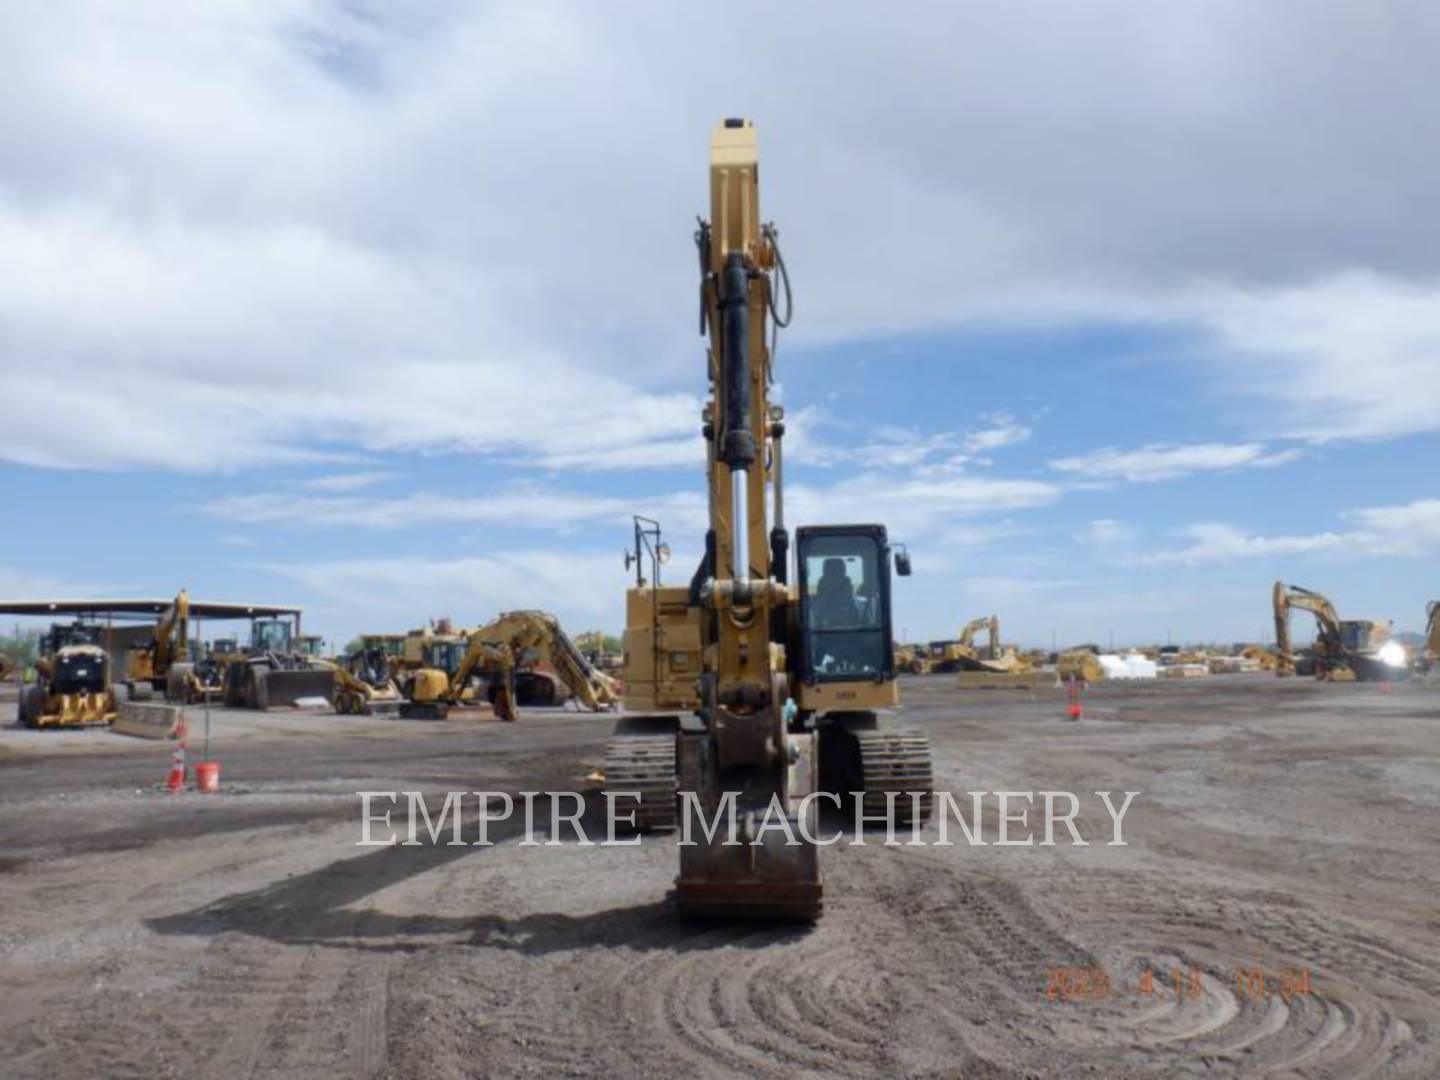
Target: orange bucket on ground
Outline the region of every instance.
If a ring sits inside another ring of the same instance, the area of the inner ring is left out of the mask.
[[[218,791],[220,766],[218,762],[200,762],[195,765],[196,786],[198,791],[204,793],[213,793]]]

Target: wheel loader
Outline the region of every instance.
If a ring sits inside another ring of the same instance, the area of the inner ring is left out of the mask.
[[[756,132],[750,121],[731,118],[714,131],[710,149],[710,216],[695,233],[700,269],[700,330],[708,339],[709,398],[700,416],[707,476],[709,522],[703,557],[687,588],[661,588],[658,571],[628,592],[625,643],[625,708],[663,710],[624,717],[606,748],[605,791],[645,829],[674,829],[681,805],[713,821],[734,805],[738,832],[722,826],[682,846],[675,894],[682,913],[702,916],[816,919],[823,909],[823,887],[814,827],[818,792],[830,791],[850,814],[855,792],[869,815],[891,811],[901,822],[930,815],[933,783],[929,744],[925,734],[895,725],[891,711],[898,705],[891,612],[891,557],[900,576],[910,573],[908,554],[893,550],[882,524],[820,525],[795,529],[794,580],[784,511],[782,457],[785,409],[770,399],[775,359],[769,334],[790,322],[790,287],[775,228],[760,217]],[[787,829],[756,828],[778,808]]]
[[[229,707],[260,709],[293,707],[304,699],[332,700],[335,677],[335,666],[298,650],[299,642],[293,640],[290,622],[282,619],[258,619],[253,622],[251,646],[245,655],[228,663],[225,670],[225,704]]]
[[[37,682],[22,688],[18,711],[20,722],[30,728],[59,727],[109,726],[117,717],[117,704],[110,682],[111,661],[108,654],[100,645],[100,628],[78,623],[70,626],[54,625],[42,643],[42,656],[36,663]]]

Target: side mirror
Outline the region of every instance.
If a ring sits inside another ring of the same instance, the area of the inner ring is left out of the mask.
[[[894,554],[894,564],[897,575],[903,577],[911,576],[911,562],[908,550],[904,544],[896,544]]]

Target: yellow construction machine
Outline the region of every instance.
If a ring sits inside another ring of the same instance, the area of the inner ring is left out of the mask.
[[[1072,678],[1080,682],[1099,682],[1107,679],[1107,675],[1099,660],[1097,650],[1087,647],[1079,647],[1059,653],[1056,660],[1056,670],[1057,680],[1066,681]]]
[[[445,719],[453,707],[492,707],[500,720],[513,721],[518,719],[514,687],[515,657],[509,645],[497,644],[477,631],[468,636],[462,653],[457,654],[459,644],[445,639],[454,635],[441,635],[442,640],[432,643],[427,659],[429,663],[410,672],[405,687],[405,699],[398,705],[401,717],[416,719]],[[478,676],[481,685],[473,684]]]
[[[1432,601],[1427,606],[1427,628],[1426,632],[1424,665],[1427,671],[1433,671],[1440,667],[1440,601]]]
[[[563,704],[561,688],[587,710],[600,711],[614,708],[620,698],[616,681],[593,664],[551,613],[534,610],[519,610],[503,613],[476,631],[482,640],[511,649],[517,663],[515,682],[517,703],[523,707]]]
[[[392,715],[398,713],[403,700],[401,690],[392,673],[388,655],[382,643],[359,649],[336,666],[332,705],[337,713],[352,715]]]
[[[1242,659],[1251,660],[1258,664],[1262,671],[1272,671],[1277,668],[1278,658],[1274,651],[1262,645],[1251,644],[1244,647],[1238,654]]]
[[[894,648],[896,670],[900,673],[911,674],[929,674],[933,669],[928,647],[924,645],[908,644],[902,645],[897,643]]]
[[[407,716],[433,716],[432,702],[447,702],[452,705],[483,702],[469,685],[472,675],[483,674],[490,676],[490,696],[499,695],[501,682],[509,702],[502,719],[518,719],[518,707],[543,707],[563,703],[563,693],[594,712],[613,708],[620,699],[615,681],[592,664],[551,613],[532,610],[506,612],[464,636],[451,633],[448,623],[415,635],[407,645],[407,659],[424,654],[423,662],[412,664],[406,685],[407,705],[400,711]]]
[[[110,682],[110,657],[100,645],[100,628],[77,622],[70,626],[55,624],[42,642],[42,654],[36,665],[37,682],[22,688],[19,704],[19,718],[22,724],[31,728],[51,727],[109,726],[117,716],[116,700]]]
[[[132,701],[145,698],[160,690],[168,701],[192,704],[223,693],[222,670],[219,664],[206,658],[192,663],[189,640],[190,602],[186,590],[182,589],[157,620],[151,640],[144,645],[127,653],[125,686]]]
[[[392,676],[398,677],[405,668],[404,660],[407,635],[399,634],[367,634],[360,637],[361,646],[359,651],[368,655],[373,650],[377,650],[384,657],[387,669]]]
[[[1294,676],[1303,669],[1292,650],[1289,623],[1290,610],[1309,611],[1317,620],[1317,634],[1311,655],[1302,665],[1317,678],[1329,681],[1396,681],[1406,678],[1410,671],[1409,657],[1403,645],[1392,639],[1390,624],[1371,620],[1341,620],[1331,601],[1317,592],[1277,581],[1271,591],[1276,633],[1276,676]]]
[[[154,691],[166,692],[171,665],[189,663],[189,600],[186,590],[181,589],[170,605],[160,616],[155,626],[151,640],[141,647],[129,650],[126,655],[126,687],[132,699],[147,697]]]
[[[336,676],[335,665],[317,658],[319,638],[293,635],[290,622],[283,619],[255,619],[252,624],[251,647],[240,657],[231,660],[225,667],[225,702],[227,706],[260,709],[294,706],[308,699],[332,701]]]
[[[638,579],[627,600],[626,711],[664,701],[665,713],[624,717],[607,747],[604,785],[622,814],[638,803],[635,821],[643,828],[674,828],[680,804],[713,823],[734,810],[735,831],[723,824],[681,846],[676,894],[683,913],[814,920],[822,909],[822,884],[814,826],[817,791],[833,792],[852,813],[851,793],[858,793],[868,814],[923,818],[931,812],[933,778],[928,738],[918,731],[895,727],[888,711],[898,704],[891,613],[891,555],[901,576],[909,573],[908,555],[891,547],[883,524],[800,527],[795,532],[795,581],[790,580],[790,535],[785,526],[782,475],[783,408],[768,397],[774,376],[771,331],[790,322],[790,289],[775,229],[760,218],[756,131],[749,121],[733,119],[716,129],[710,147],[710,219],[698,228],[702,335],[708,333],[709,398],[701,416],[707,465],[709,521],[704,554],[688,588],[660,588],[657,561],[650,583]],[[776,307],[780,289],[785,295],[783,318]]]
[[[994,615],[973,619],[963,627],[956,639],[930,642],[930,658],[933,669],[943,673],[970,668],[979,660],[996,660],[1000,650],[998,617]],[[983,630],[988,633],[988,643],[983,653],[975,648],[974,642],[976,634]]]
[[[1018,674],[1030,671],[1035,667],[1028,657],[1021,655],[1014,646],[1001,646],[998,615],[975,618],[964,626],[956,639],[930,643],[929,658],[931,670],[942,672],[972,672],[994,674]],[[982,648],[975,646],[975,636],[982,631],[987,635],[987,644]]]

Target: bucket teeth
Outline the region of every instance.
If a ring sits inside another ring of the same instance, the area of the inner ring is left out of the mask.
[[[605,760],[605,791],[616,797],[616,813],[628,814],[634,804],[633,797],[638,793],[639,803],[635,810],[635,825],[641,831],[673,831],[676,827],[677,778],[675,735],[617,736],[608,742]]]

